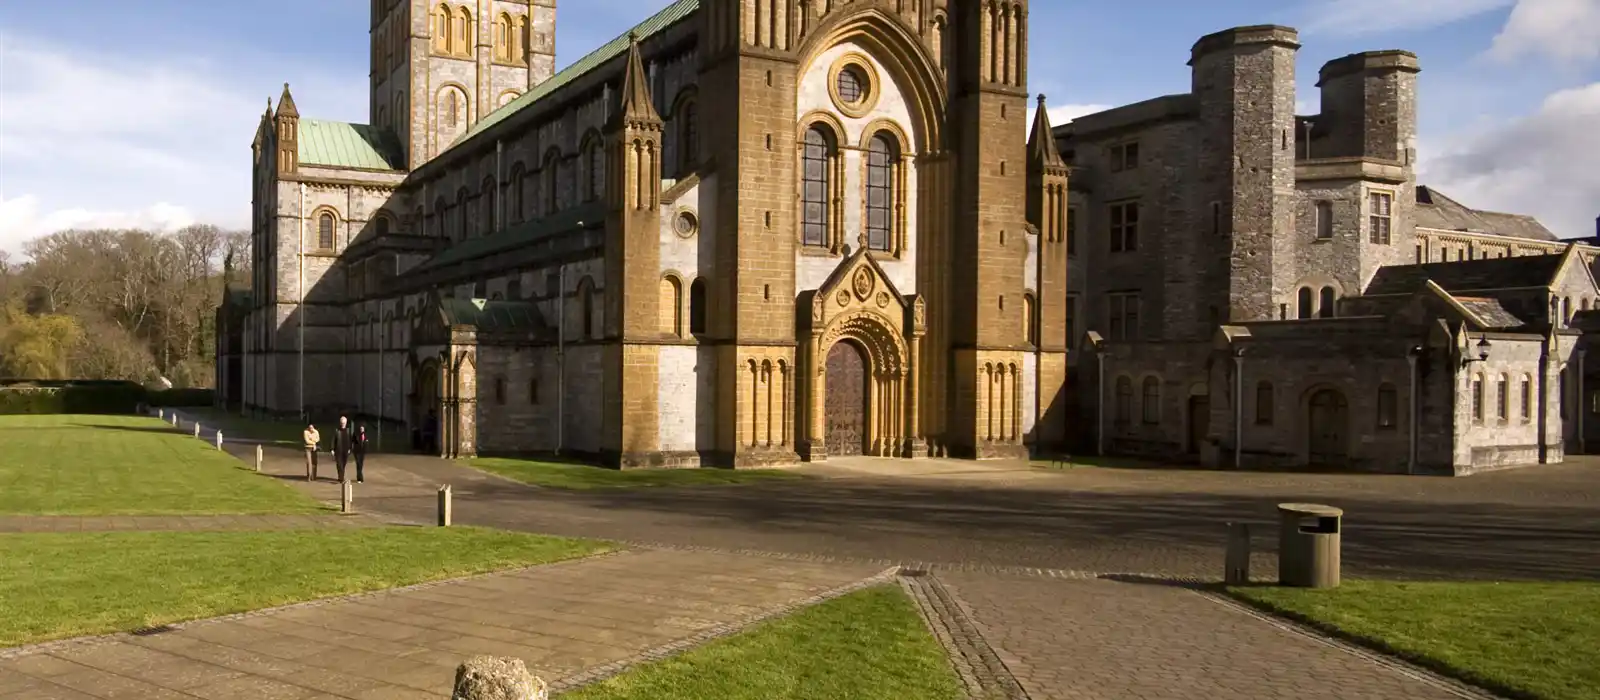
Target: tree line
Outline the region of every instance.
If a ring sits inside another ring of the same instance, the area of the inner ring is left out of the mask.
[[[136,229],[65,230],[25,242],[20,257],[0,251],[0,377],[39,379],[125,379],[146,383],[165,377],[177,387],[210,387],[213,382],[216,308],[221,301],[228,265],[234,286],[248,285],[249,232],[227,231],[211,225],[192,225],[166,234]]]

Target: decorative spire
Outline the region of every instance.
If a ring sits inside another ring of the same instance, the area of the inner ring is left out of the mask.
[[[1037,96],[1037,106],[1028,145],[1030,161],[1046,167],[1063,167],[1065,164],[1061,156],[1053,134],[1046,107],[1046,96],[1042,93]]]
[[[637,33],[630,32],[628,52],[620,95],[620,104],[617,115],[616,126],[642,123],[660,125],[661,119],[654,106],[648,78],[639,50]]]
[[[286,82],[282,93],[280,97],[276,117],[281,118],[288,117],[297,118],[300,116],[291,94],[289,84]]]

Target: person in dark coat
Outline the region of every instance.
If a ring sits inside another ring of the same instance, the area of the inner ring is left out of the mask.
[[[347,417],[341,415],[338,427],[334,433],[332,450],[335,456],[338,482],[345,482],[346,467],[351,451],[352,439],[351,428]]]
[[[368,438],[364,423],[357,428],[352,444],[352,453],[354,457],[356,469],[356,483],[364,483],[364,460],[367,448]]]
[[[435,410],[430,408],[427,413],[422,427],[423,445],[424,453],[438,453],[438,447],[436,442],[438,426],[438,416]]]

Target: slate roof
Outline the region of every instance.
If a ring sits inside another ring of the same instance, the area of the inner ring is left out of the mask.
[[[1555,254],[1480,259],[1405,265],[1384,266],[1377,271],[1365,292],[1369,295],[1414,293],[1430,280],[1448,292],[1548,286],[1553,283],[1565,254]]]
[[[418,273],[469,260],[506,252],[542,238],[585,229],[603,227],[605,220],[605,205],[597,201],[560,210],[556,213],[540,219],[516,224],[486,236],[466,239],[455,244],[421,264],[411,272]]]
[[[1555,241],[1559,238],[1531,216],[1471,209],[1430,187],[1419,185],[1416,189],[1416,202],[1415,223],[1416,227],[1447,231],[1459,231],[1545,241]]]
[[[443,298],[439,300],[439,308],[446,326],[471,326],[482,332],[525,331],[541,331],[549,328],[535,304],[528,301]]]
[[[699,8],[700,0],[677,0],[664,9],[573,63],[512,101],[487,115],[473,126],[464,136],[456,141],[452,148],[457,147],[515,113],[530,106],[568,84],[621,55],[628,49],[631,35],[641,42],[689,16]]]
[[[1454,297],[1460,304],[1480,319],[1484,321],[1488,328],[1502,330],[1507,330],[1524,327],[1527,323],[1506,308],[1497,299],[1474,297]]]
[[[367,125],[325,120],[302,119],[299,123],[298,159],[301,164],[343,168],[355,168],[373,170],[401,170],[400,149],[388,131]]]

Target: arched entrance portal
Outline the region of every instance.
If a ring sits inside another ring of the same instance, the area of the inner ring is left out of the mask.
[[[1343,394],[1333,388],[1323,388],[1313,393],[1308,404],[1308,464],[1319,466],[1342,466],[1347,459],[1348,439],[1348,405]]]
[[[437,451],[439,391],[439,363],[435,360],[429,360],[416,367],[412,385],[414,389],[409,397],[410,401],[408,412],[411,420],[413,447],[427,453]]]
[[[826,357],[825,442],[829,454],[835,456],[860,455],[865,452],[867,419],[866,402],[867,363],[865,355],[861,348],[851,340],[841,340],[833,344]]]

